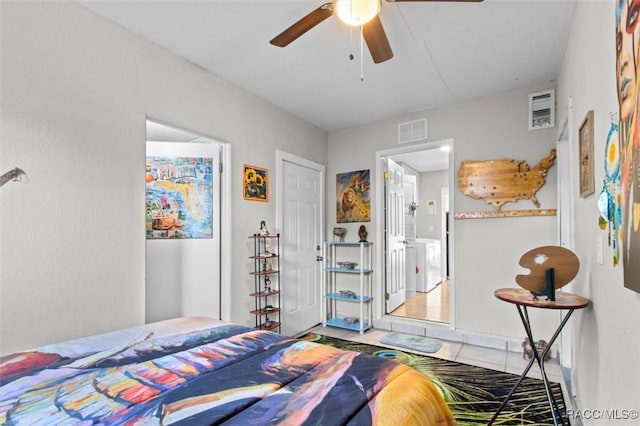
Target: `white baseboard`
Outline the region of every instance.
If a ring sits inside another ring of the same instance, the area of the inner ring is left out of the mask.
[[[408,318],[396,317],[387,315],[380,319],[374,320],[373,324],[375,328],[385,330],[435,338],[454,342],[467,343],[472,345],[502,350],[506,350],[518,353],[523,353],[522,340],[492,336],[477,333],[470,331],[452,329],[449,324],[438,323]],[[554,344],[551,349],[551,357],[555,359],[558,355],[557,347]]]

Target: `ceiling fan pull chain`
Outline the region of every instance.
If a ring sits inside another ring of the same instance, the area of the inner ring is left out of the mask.
[[[353,32],[353,27],[351,26],[349,27],[350,31],[350,50],[349,59],[352,60],[353,60],[355,56],[354,55],[353,51],[354,51]]]
[[[364,80],[364,60],[363,47],[364,43],[363,26],[360,26],[360,50],[361,74],[360,78],[362,83]]]

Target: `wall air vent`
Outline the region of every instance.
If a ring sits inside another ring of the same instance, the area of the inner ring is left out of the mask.
[[[555,89],[529,94],[529,104],[528,127],[529,130],[545,129],[546,128],[554,127],[555,105]]]
[[[398,143],[401,144],[419,141],[427,139],[427,118],[398,124]]]

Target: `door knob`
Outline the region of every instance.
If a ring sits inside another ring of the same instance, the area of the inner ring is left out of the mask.
[[[321,256],[316,256],[316,260],[320,262],[321,261],[323,261],[323,257]]]

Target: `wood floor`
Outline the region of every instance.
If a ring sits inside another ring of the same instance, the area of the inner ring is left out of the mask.
[[[420,319],[438,322],[449,323],[450,319],[449,310],[449,281],[447,280],[440,283],[428,293],[421,292],[417,292],[416,296],[411,298],[407,298],[405,303],[392,312],[391,315],[409,318]]]

